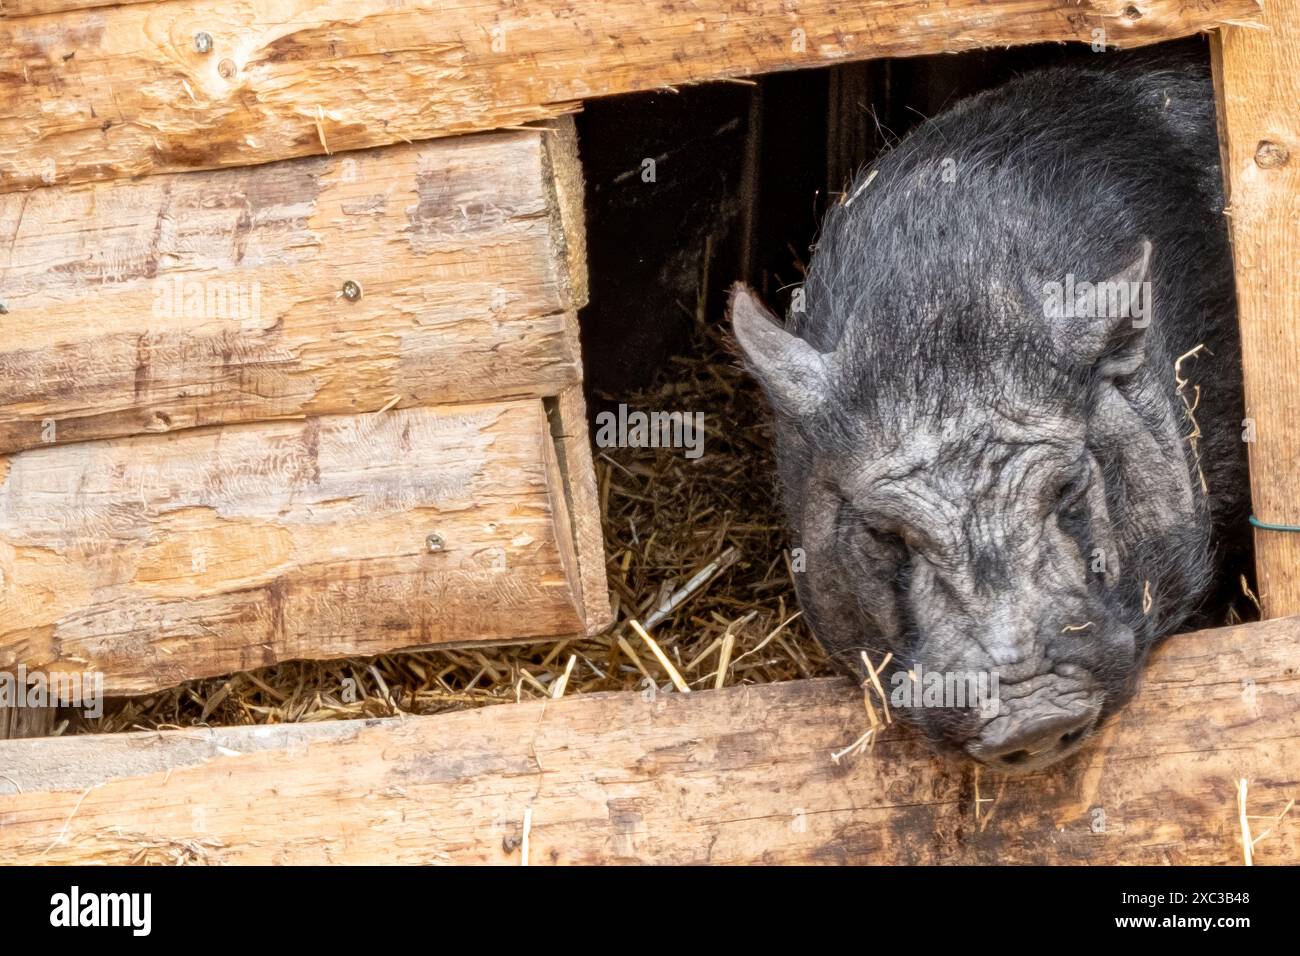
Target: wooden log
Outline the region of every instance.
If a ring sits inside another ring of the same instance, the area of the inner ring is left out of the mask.
[[[1220,126],[1242,341],[1246,412],[1243,433],[1248,438],[1253,508],[1258,521],[1300,528],[1300,421],[1297,417],[1295,395],[1300,386],[1300,190],[1300,4],[1295,0],[1276,0],[1266,6],[1262,29],[1226,29],[1212,48],[1220,110]],[[1300,531],[1256,529],[1255,544],[1259,597],[1266,616],[1300,614]]]
[[[859,691],[840,680],[816,680],[677,695],[606,694],[416,718],[0,742],[0,856],[13,863],[519,863],[525,811],[530,811],[530,863],[1138,863],[1233,864],[1243,859],[1237,787],[1244,777],[1254,836],[1262,833],[1300,786],[1300,618],[1172,637],[1153,657],[1141,694],[1077,759],[1025,778],[1003,778],[932,757],[916,737],[894,728],[868,754],[835,762],[830,753],[856,738],[867,725]],[[1257,863],[1300,862],[1300,821],[1292,813],[1253,847]]]
[[[390,410],[376,414],[232,426],[32,450],[0,461],[0,668],[102,672],[106,694],[142,693],[189,679],[264,666],[288,659],[364,655],[452,641],[560,637],[585,631],[573,527],[549,424],[540,400],[513,403]]]
[[[984,46],[1071,40],[1131,47],[1183,36],[1257,14],[1257,0],[1035,0],[953,0],[940,15],[909,0],[872,0],[853,4],[816,0],[786,4],[715,0],[659,4],[648,21],[643,0],[615,0],[557,8],[544,0],[480,3],[449,0],[248,0],[233,7],[204,0],[178,0],[0,21],[0,190],[125,177],[146,173],[243,165],[512,125],[571,112],[586,98],[865,58],[959,51]]]
[[[0,0],[0,18],[14,18],[100,7],[123,3],[155,2],[155,0]]]
[[[0,316],[0,453],[42,445],[241,421],[372,411],[383,407],[556,395],[582,378],[575,311],[587,301],[580,178],[571,119],[547,129],[489,134],[236,169],[45,189],[0,197],[0,295],[6,314]],[[342,293],[355,282],[356,300]]]

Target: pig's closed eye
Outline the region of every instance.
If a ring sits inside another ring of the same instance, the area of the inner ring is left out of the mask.
[[[1087,516],[1087,495],[1088,485],[1086,480],[1076,480],[1065,483],[1061,488],[1058,494],[1056,508],[1057,517],[1064,522],[1079,522],[1085,520]]]
[[[864,522],[859,529],[860,538],[867,542],[869,552],[880,560],[888,560],[900,566],[908,564],[911,559],[911,551],[902,535],[894,531]]]
[[[875,557],[890,556],[896,557],[900,561],[906,559],[908,550],[903,538],[898,533],[883,526],[873,516],[854,506],[852,502],[841,498],[837,520],[841,532],[847,540],[854,542]]]
[[[907,547],[901,535],[891,531],[871,527],[867,527],[866,532],[881,547],[896,551],[900,554],[906,554]]]

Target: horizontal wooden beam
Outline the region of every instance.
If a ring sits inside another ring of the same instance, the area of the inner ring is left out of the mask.
[[[0,197],[0,420],[0,451],[240,421],[375,411],[381,407],[555,396],[582,378],[575,310],[585,303],[580,182],[561,198],[556,170],[578,167],[572,120],[567,118],[548,128],[471,136],[244,168],[48,188]]]
[[[0,18],[14,18],[100,7],[123,3],[157,2],[157,0],[0,0]]]
[[[710,0],[656,5],[650,18],[643,0],[608,0],[557,7],[548,0],[476,2],[437,0],[252,0],[232,6],[205,0],[168,1],[0,21],[0,191],[179,170],[235,166],[508,126],[574,111],[585,98],[874,57],[914,55],[1045,41],[1079,41],[1129,47],[1184,36],[1257,14],[1258,0],[954,0],[939,9],[909,0],[802,0],[797,4]]]
[[[540,400],[509,403],[392,409],[374,414],[228,426],[31,450],[0,460],[0,667],[100,673],[108,694],[142,693],[190,679],[265,666],[287,659],[345,657],[448,642],[560,637],[586,631],[573,521],[550,422]]]
[[[532,863],[1153,863],[1230,864],[1243,860],[1239,781],[1246,780],[1246,807],[1255,836],[1300,792],[1300,618],[1172,637],[1153,657],[1140,696],[1073,761],[1027,777],[1007,779],[934,758],[912,734],[891,730],[869,754],[835,760],[830,755],[861,735],[866,723],[859,692],[841,680],[816,680],[677,695],[609,694],[403,719],[0,742],[0,857],[12,863],[519,863],[525,835]],[[1300,863],[1300,819],[1292,814],[1254,845],[1257,863]]]

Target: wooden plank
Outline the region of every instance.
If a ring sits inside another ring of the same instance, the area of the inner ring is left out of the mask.
[[[0,453],[42,445],[232,422],[378,410],[396,399],[398,406],[555,395],[582,378],[575,311],[587,298],[580,200],[558,194],[552,171],[578,162],[571,119],[546,130],[496,133],[228,170],[45,189],[0,198],[0,300]],[[346,282],[356,282],[362,293],[354,302],[341,293]]]
[[[587,633],[594,634],[604,630],[614,620],[605,565],[602,516],[588,431],[586,408],[581,386],[572,386],[547,404],[565,495],[572,524],[581,601]]]
[[[14,18],[100,7],[123,3],[155,2],[153,0],[0,0],[0,18]]]
[[[178,0],[0,22],[0,189],[249,164],[512,125],[571,112],[584,98],[873,57],[911,55],[1043,41],[1095,41],[1099,29],[1110,44],[1128,47],[1184,36],[1257,13],[1257,0],[1098,0],[1083,7],[1075,0],[952,0],[941,14],[910,0],[872,0],[848,5],[832,0],[760,4],[739,0],[658,4],[650,21],[643,0],[614,0],[557,7],[548,0],[250,0],[233,8],[202,0]]]
[[[836,763],[829,754],[857,737],[866,725],[859,692],[843,681],[818,680],[676,695],[607,694],[406,719],[0,742],[0,856],[13,863],[115,863],[157,861],[225,863],[519,863],[524,811],[531,811],[530,863],[1148,863],[1229,864],[1242,860],[1237,793],[1239,778],[1248,780],[1248,813],[1278,815],[1300,787],[1300,619],[1174,637],[1156,653],[1139,698],[1076,761],[1024,778],[1004,779],[936,760],[913,735],[891,731],[870,754]],[[1300,822],[1293,814],[1254,846],[1257,863],[1300,862]],[[1255,835],[1270,825],[1257,817]]]
[[[1248,443],[1254,513],[1261,522],[1300,528],[1300,426],[1294,398],[1300,386],[1300,187],[1300,1],[1275,0],[1266,6],[1262,29],[1230,29],[1222,31],[1214,47],[1214,65],[1219,98],[1221,134],[1242,343],[1247,423],[1243,433],[1254,438]],[[1300,614],[1300,532],[1257,529],[1255,535],[1258,593],[1266,616]]]
[[[0,460],[0,571],[8,585],[0,594],[0,668],[101,671],[106,694],[141,693],[188,679],[265,666],[286,659],[363,655],[452,641],[567,636],[583,630],[571,527],[547,419],[540,400],[493,405],[398,409],[371,415],[232,426],[32,450]]]

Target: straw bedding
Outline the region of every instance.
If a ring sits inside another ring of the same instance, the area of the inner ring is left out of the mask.
[[[658,384],[637,395],[612,397],[634,409],[705,413],[703,456],[692,461],[676,448],[595,449],[615,625],[599,637],[517,646],[439,650],[322,662],[294,662],[226,677],[196,681],[145,697],[110,701],[102,718],[90,721],[74,715],[65,730],[102,732],[191,726],[297,722],[439,712],[523,700],[615,690],[677,690],[784,680],[833,672],[794,608],[787,545],[776,501],[761,397],[723,346],[716,329],[701,326],[694,349],[665,368]]]

